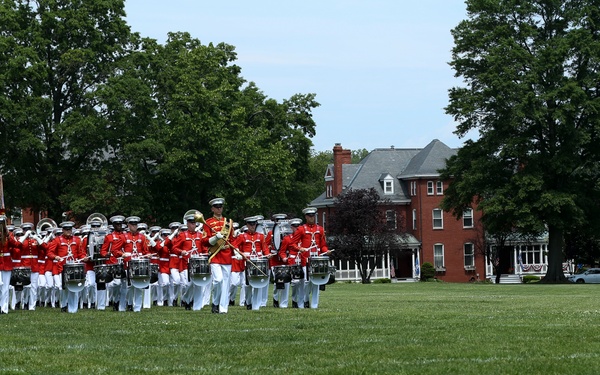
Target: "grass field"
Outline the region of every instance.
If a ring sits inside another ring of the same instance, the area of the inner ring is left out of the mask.
[[[259,311],[248,311],[240,306],[230,307],[228,315],[211,314],[209,309],[193,312],[180,308],[154,307],[141,313],[81,310],[76,314],[60,313],[59,309],[40,308],[36,311],[13,311],[0,317],[0,374],[201,374],[208,373],[280,375],[291,374],[598,374],[600,354],[600,285],[511,285],[431,283],[357,284],[336,283],[322,292],[319,310],[311,310],[263,308]]]

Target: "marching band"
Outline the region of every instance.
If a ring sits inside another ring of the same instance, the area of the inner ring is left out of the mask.
[[[225,198],[214,198],[209,203],[213,215],[207,219],[197,210],[190,210],[183,215],[183,223],[173,222],[166,228],[155,226],[149,228],[139,217],[116,215],[107,220],[104,215],[97,213],[90,215],[85,224],[78,227],[71,220],[58,224],[50,219],[42,219],[34,229],[33,223],[24,223],[19,227],[8,226],[5,215],[0,215],[0,314],[6,314],[11,310],[34,310],[38,307],[60,307],[62,312],[76,313],[80,308],[89,309],[139,312],[152,306],[180,306],[197,312],[210,304],[212,314],[226,314],[239,293],[239,305],[255,311],[267,305],[269,286],[273,284],[273,307],[286,309],[291,298],[293,308],[318,308],[319,292],[335,280],[335,269],[331,264],[323,227],[315,223],[316,208],[304,208],[305,222],[298,218],[288,220],[285,214],[275,214],[270,221],[259,215],[246,217],[243,228],[223,215]]]

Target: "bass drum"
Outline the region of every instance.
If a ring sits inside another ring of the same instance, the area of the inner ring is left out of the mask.
[[[11,273],[10,281],[10,285],[14,287],[15,291],[22,291],[24,286],[30,285],[31,281],[31,268],[27,267],[14,267]]]
[[[289,267],[291,271],[292,280],[303,280],[305,276],[303,268],[301,265],[293,265]]]
[[[94,270],[97,284],[98,283],[108,283],[112,282],[114,278],[111,266],[106,264],[101,264],[103,265],[98,265],[94,266]]]
[[[153,284],[158,282],[159,278],[159,265],[154,263],[151,263],[150,266],[150,284]]]

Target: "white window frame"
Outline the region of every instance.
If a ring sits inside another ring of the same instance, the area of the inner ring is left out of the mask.
[[[416,230],[417,228],[417,211],[418,210],[414,209],[412,211],[412,222],[413,230]]]
[[[445,271],[445,266],[444,245],[441,243],[437,243],[433,245],[434,262],[434,266],[436,270],[437,271]]]
[[[471,208],[467,208],[463,213],[463,228],[473,228],[474,226],[473,213],[473,209]]]
[[[443,212],[441,209],[437,208],[436,208],[432,210],[432,225],[433,229],[443,229]],[[436,226],[436,221],[439,221],[439,225]],[[435,214],[439,213],[439,217],[435,217],[438,216]]]
[[[427,195],[434,195],[434,185],[433,181],[427,181]]]
[[[393,179],[391,178],[387,178],[383,180],[384,188],[384,194],[394,194]]]
[[[322,215],[322,222],[321,226],[325,227],[326,221],[326,212],[323,212]]]
[[[410,192],[411,196],[416,196],[417,194],[417,181],[411,181],[410,186],[411,191]]]
[[[443,195],[444,188],[443,187],[443,181],[436,181],[436,195]]]
[[[475,252],[473,243],[465,243],[463,246],[464,264],[465,270],[470,270],[474,269],[475,265]]]

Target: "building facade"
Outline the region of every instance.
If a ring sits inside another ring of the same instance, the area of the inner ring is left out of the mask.
[[[334,163],[328,166],[325,175],[326,191],[310,203],[318,209],[318,221],[327,229],[327,217],[335,211],[334,198],[348,189],[362,189],[375,188],[386,205],[380,208],[385,212],[389,227],[403,235],[402,245],[395,249],[391,249],[388,255],[375,271],[373,278],[383,277],[403,281],[417,281],[420,276],[420,267],[425,261],[435,265],[437,279],[450,282],[468,282],[486,279],[486,259],[476,246],[482,230],[479,226],[481,214],[473,208],[465,212],[459,220],[439,207],[449,182],[441,180],[438,170],[444,167],[447,159],[456,153],[457,149],[451,149],[439,140],[434,140],[423,148],[398,148],[375,149],[357,164],[351,164],[351,152],[338,144],[333,147]],[[360,279],[353,265],[338,261],[337,280],[355,280]]]

